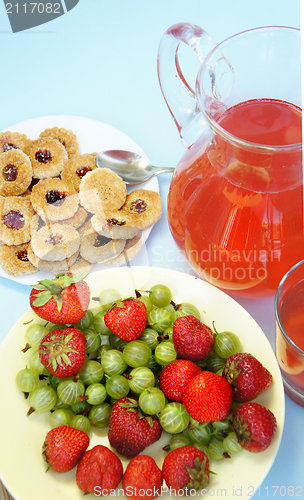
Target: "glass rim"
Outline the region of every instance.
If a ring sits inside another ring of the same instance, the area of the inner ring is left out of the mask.
[[[263,152],[284,151],[290,152],[291,151],[301,150],[302,146],[302,142],[294,143],[286,145],[277,145],[257,143],[243,139],[229,132],[225,129],[215,120],[200,106],[202,112],[203,112],[212,128],[226,139],[237,144],[239,147],[259,150]],[[207,63],[216,51],[220,50],[224,44],[242,36],[252,32],[273,30],[277,31],[282,30],[298,32],[300,36],[301,29],[292,26],[276,25],[267,25],[244,30],[232,35],[215,45],[213,49],[208,54],[202,63],[196,79],[196,89],[199,97],[200,95],[200,81],[203,73],[207,67]],[[198,98],[200,105],[202,101]],[[300,47],[300,40],[299,45]]]
[[[275,299],[275,315],[277,323],[283,335],[286,339],[300,354],[304,356],[304,350],[299,347],[289,336],[284,328],[280,318],[279,310],[278,308],[279,296],[281,292],[283,286],[286,281],[290,275],[300,267],[304,265],[304,259],[303,259],[293,266],[283,277],[280,282],[276,292]]]

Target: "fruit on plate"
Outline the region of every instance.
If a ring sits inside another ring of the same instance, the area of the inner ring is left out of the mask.
[[[85,355],[86,337],[78,328],[65,328],[61,330],[58,329],[50,331],[42,340],[39,347],[39,357],[41,362],[51,374],[59,378],[64,378],[69,377],[78,373],[84,365],[86,359]]]
[[[183,399],[183,393],[186,387],[192,379],[193,377],[197,375],[202,371],[200,367],[190,360],[175,360],[167,365],[162,371],[159,378],[159,386],[162,391],[167,399],[178,402],[182,403]]]
[[[193,490],[203,490],[209,485],[209,461],[207,455],[202,451],[193,446],[189,445],[181,447],[169,452],[164,459],[162,470],[164,479],[168,487],[176,492],[179,492],[183,489],[186,494]]]
[[[248,402],[240,405],[234,414],[233,420],[233,424],[239,444],[244,448],[252,452],[259,452],[265,450],[270,444],[276,431],[277,425],[276,419],[273,413],[267,408],[255,402]]]
[[[90,441],[88,435],[83,431],[64,425],[55,428],[49,431],[46,436],[43,447],[43,454],[46,461],[53,470],[60,473],[67,472],[75,467],[88,447]]]
[[[85,493],[91,493],[97,496],[106,496],[112,491],[116,489],[122,478],[123,474],[123,467],[119,458],[108,448],[102,445],[96,445],[95,447],[85,452],[77,467],[76,476],[76,481],[79,488]]]
[[[209,354],[214,343],[215,335],[213,331],[208,326],[204,324],[197,318],[191,315],[179,317],[174,321],[173,328],[173,344],[178,356],[184,359],[188,359],[194,361],[199,361],[205,359]]]
[[[153,458],[147,455],[138,455],[131,459],[125,471],[122,481],[122,486],[125,496],[135,499],[139,498],[143,500],[152,500],[161,494],[161,488],[163,481],[163,476],[161,471]]]
[[[254,399],[269,387],[272,381],[272,376],[268,370],[251,354],[242,352],[231,355],[226,361],[223,371],[223,375],[233,388],[233,397],[236,402],[247,402]]]
[[[203,371],[192,379],[185,389],[183,396],[183,403],[187,411],[191,417],[200,422],[208,422],[221,420],[227,417],[231,409],[233,393],[232,388],[225,378],[215,373],[207,371]]]
[[[124,397],[117,400],[113,405],[110,417],[108,437],[110,445],[118,452],[122,455],[132,458],[141,452],[147,447],[159,439],[162,432],[162,428],[157,419],[151,416],[146,417],[140,412],[137,399],[130,397]]]
[[[82,279],[87,275],[83,273],[73,275],[70,273],[60,273],[52,280],[46,279],[33,286],[30,295],[30,305],[34,312],[40,317],[55,324],[73,324],[79,322],[85,314],[88,308],[90,300],[90,289],[86,282]]]
[[[142,333],[146,326],[147,318],[147,311],[146,307],[142,301],[135,299],[129,299],[118,302],[104,314],[104,321],[107,327],[118,337],[123,340],[130,341],[138,339]]]

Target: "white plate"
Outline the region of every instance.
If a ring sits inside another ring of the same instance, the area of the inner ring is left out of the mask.
[[[129,137],[124,133],[106,123],[92,119],[73,115],[51,115],[27,120],[7,127],[6,129],[15,132],[25,133],[31,139],[36,139],[42,131],[46,128],[57,126],[73,130],[78,139],[81,154],[92,152],[98,152],[113,149],[122,149],[134,151],[146,157],[144,151]],[[32,284],[32,283],[50,276],[50,273],[38,272],[30,275],[12,276],[5,272],[0,265],[0,276],[24,284]],[[134,186],[133,189],[144,188],[159,192],[159,186],[157,177],[155,177],[139,186]],[[133,264],[143,265],[148,263],[144,244]],[[152,228],[149,228],[142,232],[142,239],[143,243],[147,240]],[[93,266],[92,271],[99,270],[107,267],[101,264]],[[132,191],[132,187],[128,187],[128,192]]]
[[[174,300],[191,302],[201,310],[203,321],[209,325],[214,321],[217,329],[234,331],[241,338],[242,350],[253,354],[269,369],[273,376],[273,382],[270,388],[256,399],[267,407],[276,415],[278,427],[273,441],[268,449],[258,454],[244,450],[229,460],[219,462],[213,461],[210,468],[217,474],[211,476],[208,497],[240,498],[245,499],[250,498],[266,476],[276,456],[280,444],[284,422],[284,391],[281,377],[274,353],[268,340],[253,318],[235,301],[218,289],[198,278],[175,271],[161,268],[137,267],[127,267],[101,271],[90,275],[87,280],[94,296],[107,287],[116,287],[124,297],[134,292],[134,288],[147,289],[157,283],[165,283],[171,288]],[[26,356],[20,352],[24,344],[24,332],[27,327],[22,324],[35,316],[29,310],[15,325],[7,335],[0,347],[0,392],[1,396],[0,429],[0,476],[6,486],[16,500],[37,500],[43,497],[46,500],[81,500],[84,496],[75,483],[75,469],[66,474],[57,474],[51,470],[47,472],[41,456],[41,446],[49,429],[47,416],[36,414],[26,417],[28,405],[15,386],[15,378],[17,371],[25,365]],[[152,455],[161,467],[165,453],[161,448],[169,442],[169,437],[164,431],[161,439],[143,452]],[[89,448],[99,444],[108,445],[107,430],[103,430],[92,436]],[[124,468],[128,461],[123,459]],[[120,489],[119,496],[123,496]],[[170,495],[164,494],[168,499]]]

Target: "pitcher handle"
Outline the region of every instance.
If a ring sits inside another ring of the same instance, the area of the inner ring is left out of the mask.
[[[203,126],[205,126],[206,122],[198,106],[195,92],[188,83],[181,70],[178,56],[178,52],[181,42],[189,46],[197,55],[201,64],[207,55],[215,45],[213,40],[208,33],[198,26],[190,23],[178,23],[169,28],[164,34],[160,42],[157,61],[158,75],[161,90],[170,112],[175,122],[182,140],[189,147],[198,136]]]

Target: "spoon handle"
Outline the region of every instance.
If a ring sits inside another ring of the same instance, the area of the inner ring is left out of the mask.
[[[153,169],[153,174],[156,175],[163,173],[170,172],[174,172],[175,168],[176,167],[156,167],[154,168]]]

